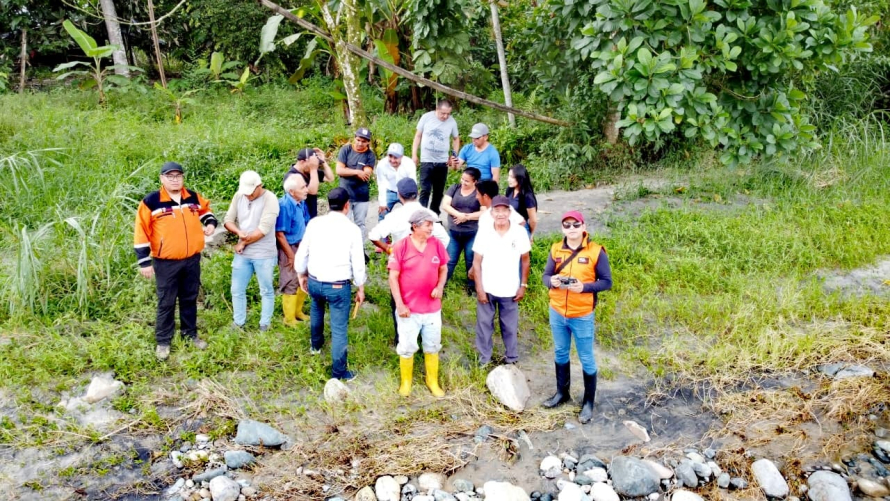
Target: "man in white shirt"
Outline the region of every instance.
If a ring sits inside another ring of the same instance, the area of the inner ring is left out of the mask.
[[[494,222],[492,229],[483,229],[482,220],[473,246],[474,256],[473,268],[475,277],[477,297],[476,345],[480,367],[489,364],[492,356],[495,312],[497,312],[502,336],[504,342],[506,363],[513,364],[518,360],[518,327],[519,313],[518,302],[525,296],[529,266],[530,241],[525,228],[510,221],[510,204],[506,197],[500,195],[493,197],[490,211]]]
[[[426,210],[435,215],[432,211],[423,207],[417,200],[418,191],[416,182],[408,177],[397,182],[397,193],[401,206],[391,212],[369,232],[368,237],[373,244],[388,255],[392,254],[392,246],[411,234],[412,228],[409,218],[419,210]],[[446,248],[450,242],[450,235],[438,221],[433,224],[432,235],[438,239]],[[395,300],[391,297],[391,308],[395,337],[395,343],[398,344],[398,336]],[[391,237],[391,244],[385,241],[386,237]]]
[[[378,189],[378,221],[382,220],[393,208],[399,201],[397,189],[397,183],[403,179],[413,179],[416,183],[416,165],[412,159],[404,157],[404,147],[398,143],[391,143],[386,156],[379,161],[376,170],[376,178]]]
[[[301,288],[313,298],[310,311],[311,354],[319,354],[324,342],[324,319],[325,305],[330,304],[330,315],[332,362],[332,378],[351,380],[356,376],[347,366],[348,327],[351,303],[351,290],[350,279],[357,286],[356,303],[364,303],[364,284],[366,280],[366,272],[361,231],[347,216],[350,209],[349,193],[346,189],[337,187],[328,193],[330,212],[326,215],[312,219],[307,226],[295,259],[295,269],[298,274]]]

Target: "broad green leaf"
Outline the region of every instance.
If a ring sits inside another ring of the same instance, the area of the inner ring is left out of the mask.
[[[647,48],[643,47],[637,53],[636,57],[639,62],[644,66],[649,67],[652,61],[652,54]]]
[[[63,22],[63,27],[81,48],[85,54],[89,55],[89,51],[96,48],[97,44],[95,40],[84,32],[75,27],[68,19]]]
[[[261,29],[261,37],[259,51],[261,55],[275,50],[275,45],[274,41],[278,31],[280,23],[283,19],[283,15],[275,15],[270,17]]]
[[[222,67],[224,59],[223,53],[217,52],[213,52],[211,56],[210,63],[210,72],[215,78],[219,78],[221,73],[223,69]]]
[[[303,33],[297,33],[288,36],[282,39],[280,43],[284,43],[287,47],[291,45],[299,39],[302,34]]]
[[[92,49],[87,53],[88,56],[96,58],[103,58],[108,57],[112,55],[114,51],[118,49],[116,45],[110,45],[106,46],[103,46]]]
[[[74,67],[80,65],[87,66],[91,66],[85,62],[81,61],[72,61],[74,62],[64,63],[59,65],[51,71],[56,72]]]

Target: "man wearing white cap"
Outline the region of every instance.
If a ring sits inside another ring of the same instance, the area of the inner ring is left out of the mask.
[[[416,183],[416,165],[412,159],[404,157],[404,147],[398,143],[391,143],[387,151],[387,155],[378,162],[376,172],[376,177],[378,188],[378,221],[382,220],[393,208],[399,201],[397,189],[397,183],[402,179],[413,179]]]
[[[499,182],[499,175],[501,163],[499,153],[495,147],[489,141],[489,127],[483,123],[478,123],[473,126],[469,135],[472,140],[472,144],[465,145],[460,151],[457,161],[460,167],[465,164],[469,167],[474,167],[480,170],[481,174],[480,181],[489,180]]]
[[[241,174],[238,190],[234,196],[225,217],[225,228],[239,237],[239,242],[234,246],[235,253],[232,266],[232,283],[231,287],[234,315],[234,326],[241,329],[246,321],[246,290],[251,277],[256,274],[262,300],[261,315],[259,325],[261,332],[269,328],[274,310],[274,299],[273,276],[277,258],[275,226],[279,210],[278,200],[272,192],[264,189],[261,178],[255,171],[248,170]]]

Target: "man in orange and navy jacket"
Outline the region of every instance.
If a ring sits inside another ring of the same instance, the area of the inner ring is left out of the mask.
[[[573,336],[581,364],[585,389],[579,420],[583,425],[592,419],[597,382],[597,368],[594,355],[594,312],[599,292],[609,290],[612,286],[612,278],[608,258],[604,248],[592,240],[587,232],[583,215],[577,211],[568,211],[561,217],[562,232],[565,238],[552,244],[543,275],[543,283],[549,290],[550,303],[549,318],[554,344],[557,392],[542,405],[550,409],[570,400],[570,350]]]
[[[185,338],[190,338],[197,349],[205,349],[207,344],[197,336],[197,298],[200,285],[200,254],[204,247],[204,236],[212,235],[218,223],[210,209],[210,203],[199,194],[183,188],[183,167],[176,162],[166,162],[161,168],[160,180],[162,188],[146,196],[139,205],[136,216],[134,236],[134,247],[142,276],[148,279],[156,278],[158,301],[155,333],[157,345],[156,352],[157,359],[164,360],[168,357],[175,327],[174,313],[177,298],[179,298],[181,335]]]

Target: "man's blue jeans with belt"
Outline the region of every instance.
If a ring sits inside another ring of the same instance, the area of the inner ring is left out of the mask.
[[[332,377],[339,379],[345,377],[347,372],[347,353],[348,339],[347,334],[351,302],[351,286],[348,281],[336,282],[321,282],[311,277],[308,281],[308,292],[312,299],[310,314],[311,347],[316,350],[321,349],[324,343],[324,320],[325,306],[330,305],[331,348],[332,364]]]

